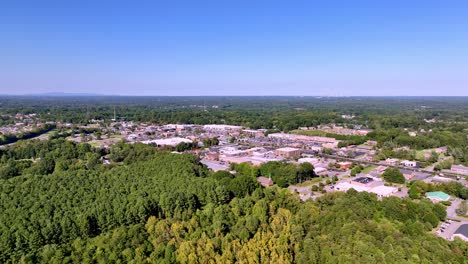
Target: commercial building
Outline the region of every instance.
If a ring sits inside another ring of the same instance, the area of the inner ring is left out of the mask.
[[[159,146],[171,146],[175,147],[176,146],[180,143],[184,142],[185,143],[191,143],[193,142],[189,139],[177,137],[172,137],[174,138],[157,139],[149,140],[142,141],[142,143],[147,144],[151,144],[153,143]]]
[[[224,125],[212,124],[210,125],[205,125],[202,127],[206,130],[224,131],[238,131],[242,130],[242,126]]]
[[[371,193],[375,193],[377,196],[382,197],[386,197],[390,196],[398,191],[398,189],[394,187],[385,186],[382,184],[372,187],[371,181],[367,184],[360,184],[354,181],[350,183],[346,182],[342,182],[338,183],[335,187],[335,190],[342,191],[348,191],[349,189],[353,189],[357,191],[357,192],[361,192],[365,191]]]
[[[296,148],[284,147],[286,148],[281,148],[277,149],[274,151],[275,155],[286,158],[290,158],[299,157],[301,154],[301,150]]]
[[[300,158],[299,160],[298,158],[298,163],[301,163],[299,164],[307,162],[315,166],[315,165],[319,163],[319,159],[317,158]]]
[[[295,141],[312,142],[318,143],[327,148],[336,148],[338,145],[339,141],[334,138],[325,137],[317,136],[311,136],[301,135],[282,133],[273,133],[268,135],[268,137],[272,139],[287,140]]]
[[[398,192],[398,189],[394,187],[384,186],[385,185],[382,185],[374,187],[368,191],[377,194],[377,196],[382,197],[388,197],[397,192]]]

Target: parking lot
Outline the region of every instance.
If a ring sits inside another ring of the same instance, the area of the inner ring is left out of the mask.
[[[446,239],[451,240],[451,238],[453,234],[461,225],[467,223],[462,221],[460,222],[459,222],[451,220],[445,220],[447,221],[443,222],[442,223],[435,231],[436,234],[441,237]]]

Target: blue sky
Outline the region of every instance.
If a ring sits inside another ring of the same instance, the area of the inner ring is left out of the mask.
[[[91,93],[129,95],[325,95],[336,96],[367,95],[468,95],[468,1],[397,1],[202,1],[46,1],[28,1],[16,0],[0,2],[0,94],[22,94],[52,92]]]

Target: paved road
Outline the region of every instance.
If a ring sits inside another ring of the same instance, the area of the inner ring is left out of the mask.
[[[457,198],[455,200],[451,201],[451,205],[447,207],[447,217],[453,219],[459,220],[462,221],[467,221],[468,223],[468,218],[458,216],[456,213],[456,209],[458,208],[462,201],[461,199]]]
[[[322,153],[321,155],[328,158],[338,159],[345,160],[353,162],[371,165],[392,167],[419,172],[422,172],[427,173],[432,175],[433,171],[425,169],[419,168],[414,168],[402,166],[394,165],[390,165],[382,163],[376,162],[359,160],[335,155],[330,155],[324,154]],[[443,177],[457,179],[459,176],[461,179],[460,181],[464,184],[466,183],[463,179],[464,176],[453,173],[447,172],[443,172]]]
[[[439,228],[435,230],[436,235],[437,235],[445,239],[450,240],[452,239],[452,236],[455,231],[462,225],[468,223],[463,221],[459,222],[453,221],[452,223],[448,224],[443,233],[441,230],[439,225]]]

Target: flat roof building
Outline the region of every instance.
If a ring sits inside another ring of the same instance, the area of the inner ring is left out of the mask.
[[[234,130],[238,131],[242,130],[243,127],[241,126],[225,125],[217,124],[211,124],[209,125],[204,125],[203,128],[207,130],[212,130],[225,131]]]
[[[468,224],[463,224],[456,230],[452,236],[452,240],[456,238],[454,237],[457,237],[465,241],[468,241]]]
[[[180,143],[184,142],[185,143],[191,143],[193,142],[189,139],[177,137],[175,137],[171,138],[157,139],[143,141],[141,142],[145,144],[149,144],[153,143],[159,146],[176,146]]]
[[[280,156],[286,158],[290,158],[297,157],[301,155],[301,150],[296,148],[284,147],[286,148],[281,148],[277,149],[274,151],[275,155]]]

